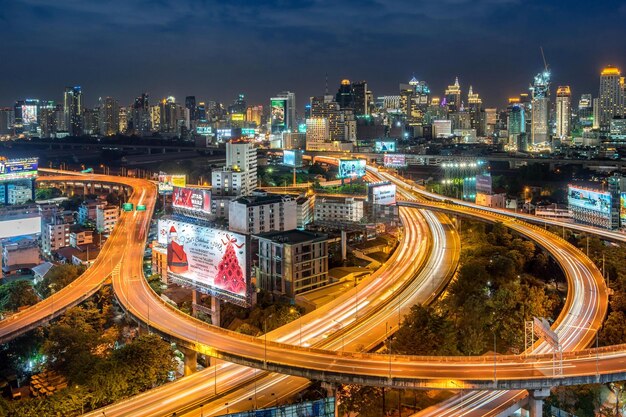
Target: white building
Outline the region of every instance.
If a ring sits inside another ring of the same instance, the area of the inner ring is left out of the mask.
[[[566,138],[570,136],[571,102],[571,91],[569,86],[559,86],[556,93],[556,137],[560,139]]]
[[[452,136],[452,120],[434,120],[432,123],[433,138],[447,138]]]
[[[314,222],[315,196],[315,195],[308,196],[302,195],[296,199],[297,209],[296,213],[297,223],[297,229],[304,230],[307,224]]]
[[[42,250],[46,255],[50,255],[62,248],[70,245],[70,224],[64,223],[55,218],[52,223],[48,223],[44,222],[42,226],[41,241]]]
[[[96,228],[98,231],[108,233],[112,231],[119,217],[119,207],[112,205],[104,205],[98,207],[96,211]]]
[[[362,200],[358,200],[354,198],[347,198],[343,200],[329,199],[324,198],[322,199],[317,199],[315,203],[315,209],[314,214],[315,222],[358,222],[364,217],[364,205]]]
[[[216,195],[227,195],[236,196],[249,194],[256,188],[257,180],[257,152],[255,147],[250,143],[242,141],[226,143],[226,166],[221,170],[212,171],[212,193]]]
[[[251,234],[263,233],[273,231],[281,231],[295,229],[297,225],[297,206],[296,201],[293,197],[273,194],[257,194],[259,195],[244,196],[231,201],[229,207],[229,230],[242,233]]]
[[[324,148],[330,140],[329,122],[327,118],[312,118],[306,119],[306,150],[317,150],[321,147]]]
[[[16,205],[23,204],[32,199],[32,190],[29,186],[13,184],[9,184],[7,187],[7,203],[10,205]]]

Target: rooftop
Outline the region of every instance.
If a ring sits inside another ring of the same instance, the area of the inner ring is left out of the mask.
[[[258,195],[243,196],[236,199],[233,201],[239,204],[243,204],[247,206],[255,206],[267,204],[277,203],[285,201],[290,201],[294,200],[294,197],[277,194],[256,194]]]
[[[291,244],[296,244],[306,242],[314,242],[326,240],[329,236],[319,233],[315,233],[294,229],[293,230],[268,232],[266,233],[255,235],[255,237],[262,239],[269,240],[276,243]]]

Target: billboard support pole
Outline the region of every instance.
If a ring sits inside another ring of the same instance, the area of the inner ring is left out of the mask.
[[[217,297],[213,296],[211,296],[211,320],[212,324],[219,327],[221,324],[221,310],[220,301]]]

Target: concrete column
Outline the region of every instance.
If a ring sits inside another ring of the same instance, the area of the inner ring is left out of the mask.
[[[198,311],[196,307],[197,306],[198,298],[198,293],[196,290],[192,290],[192,316],[197,318],[197,315]]]
[[[530,395],[529,402],[530,417],[543,417],[543,402],[550,394],[550,389],[541,389],[539,390],[535,390],[529,391]]]
[[[211,296],[211,320],[212,324],[219,327],[221,323],[221,310],[220,301],[217,297]]]
[[[342,261],[346,261],[347,257],[347,234],[345,230],[341,230],[341,251]]]
[[[179,348],[184,355],[184,376],[189,376],[197,371],[197,352],[193,350],[181,347]]]

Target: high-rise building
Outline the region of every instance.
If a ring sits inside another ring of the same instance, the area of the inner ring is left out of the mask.
[[[4,108],[0,108],[0,135],[10,135],[14,133],[14,118],[15,114],[14,109],[8,107]]]
[[[285,131],[289,131],[293,132],[297,131],[296,108],[296,100],[295,93],[287,91],[278,93],[276,97],[271,98],[270,115],[271,133],[280,133]]]
[[[530,89],[532,94],[531,107],[531,143],[534,145],[548,142],[549,138],[549,119],[550,71],[546,70],[537,74],[534,78],[534,82]]]
[[[334,99],[333,95],[326,95],[320,96],[311,97],[311,119],[325,119],[328,121],[329,137],[329,141],[343,141],[345,138],[345,131],[344,114],[340,111],[339,104]]]
[[[367,81],[361,81],[352,83],[352,88],[354,100],[354,114],[357,116],[368,115],[369,113],[371,91],[368,95]]]
[[[46,100],[41,100],[39,107],[39,125],[41,129],[41,137],[45,137],[48,138],[53,137],[57,130],[57,107],[54,101]]]
[[[104,136],[109,136],[116,135],[119,131],[119,114],[120,112],[118,103],[113,97],[105,97],[104,99],[100,98],[100,105],[99,109],[100,115],[99,121],[100,125],[100,134]]]
[[[472,129],[475,129],[478,136],[484,136],[484,113],[482,107],[482,100],[478,93],[473,93],[473,88],[470,84],[468,95],[468,102],[470,118],[470,124]]]
[[[449,85],[445,92],[445,97],[446,101],[449,111],[459,111],[461,108],[461,89],[458,78],[457,76],[453,85]]]
[[[588,128],[593,126],[593,99],[591,94],[582,94],[578,104],[577,115],[577,123],[580,127],[584,128]]]
[[[119,110],[118,121],[119,119],[119,132],[122,133],[126,133],[128,130],[128,109],[125,107],[120,107]]]
[[[342,109],[348,108],[353,109],[354,107],[354,94],[352,86],[349,79],[342,79],[341,83],[337,93],[335,97],[335,101],[339,104],[341,110]]]
[[[239,94],[237,98],[233,103],[233,104],[228,107],[228,113],[231,114],[245,114],[247,106],[244,94]]]
[[[254,124],[258,127],[261,126],[262,122],[263,110],[263,106],[259,105],[255,106],[249,106],[246,111],[246,121],[249,123]]]
[[[330,135],[328,119],[317,117],[306,119],[306,149],[311,151],[322,150],[330,148],[328,144],[330,141]]]
[[[196,114],[197,120],[204,121],[208,120],[207,119],[207,114],[206,105],[204,102],[200,102],[197,107],[196,110]]]
[[[156,105],[150,106],[150,127],[151,131],[157,132],[161,131],[161,108],[160,104]]]
[[[525,111],[522,105],[518,103],[514,103],[509,105],[507,109],[508,116],[507,119],[507,123],[508,141],[510,145],[516,145],[518,141],[520,134],[524,134],[526,130]]]
[[[83,131],[82,108],[82,90],[80,86],[76,86],[72,87],[66,87],[64,95],[64,111],[65,127],[71,136],[78,136],[82,135]]]
[[[236,196],[249,194],[256,188],[257,176],[257,150],[251,143],[243,141],[230,141],[226,143],[226,166],[221,170],[216,170],[212,171],[212,191],[215,195],[226,196]]]
[[[129,130],[140,136],[149,134],[151,125],[150,120],[150,107],[147,93],[142,93],[141,96],[137,97],[132,105],[129,123]]]
[[[99,135],[99,109],[91,109],[85,108],[83,114],[83,133],[87,135]]]
[[[599,117],[598,123],[599,127],[602,131],[608,131],[611,119],[615,117],[623,117],[624,113],[624,81],[618,68],[610,65],[602,70],[600,78],[599,101],[598,115]]]
[[[558,86],[556,93],[556,136],[561,139],[567,138],[570,134],[571,130],[570,126],[571,114],[571,91],[569,86]]]
[[[187,108],[189,112],[189,116],[191,121],[195,121],[197,119],[197,115],[196,100],[195,96],[187,96],[185,99],[185,104],[186,110]]]
[[[16,133],[29,133],[36,134],[39,127],[39,100],[35,99],[28,99],[24,100],[17,100],[14,106],[14,115],[15,125],[14,125]]]

